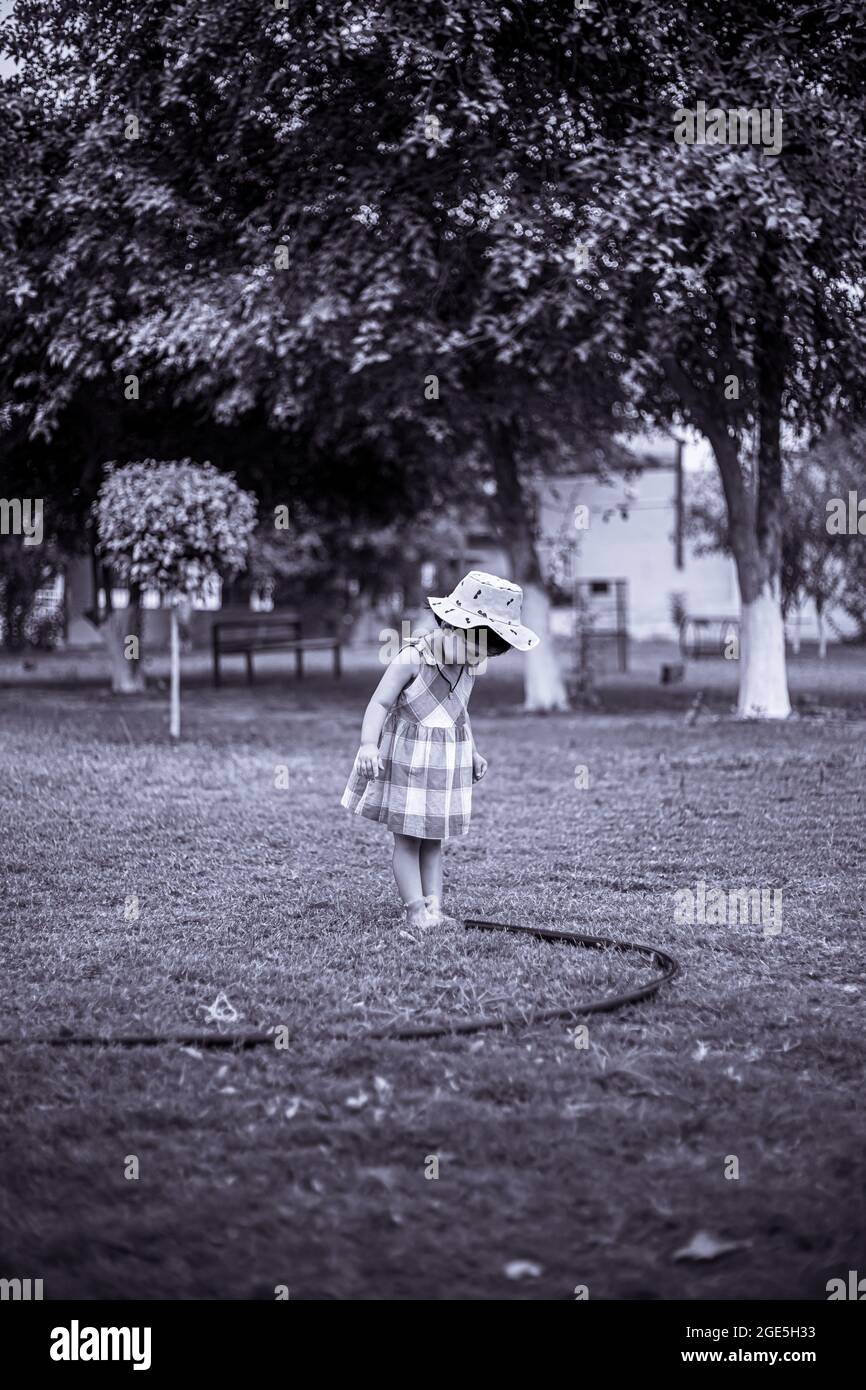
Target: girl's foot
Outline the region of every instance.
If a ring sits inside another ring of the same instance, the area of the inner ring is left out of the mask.
[[[427,911],[432,918],[436,925],[440,925],[450,927],[457,926],[458,923],[456,919],[447,915],[442,912],[439,895],[430,893],[423,898]]]
[[[407,925],[410,930],[424,930],[437,924],[437,918],[428,910],[427,899],[422,897],[405,904],[405,909]]]

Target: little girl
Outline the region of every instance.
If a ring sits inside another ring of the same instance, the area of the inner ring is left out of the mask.
[[[472,784],[484,776],[488,764],[475,747],[467,709],[479,659],[515,648],[524,652],[538,644],[539,636],[521,623],[522,589],[508,581],[472,570],[446,598],[427,598],[440,627],[413,639],[389,664],[367,707],[361,731],[361,745],[340,804],[357,814],[385,824],[394,833],[393,872],[410,927],[423,928],[452,921],[442,914],[442,840],[469,831]],[[474,648],[467,651],[466,632],[471,632]]]

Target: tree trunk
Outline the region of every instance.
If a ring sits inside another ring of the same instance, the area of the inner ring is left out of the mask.
[[[787,718],[791,712],[787,680],[784,622],[781,605],[782,530],[783,524],[782,493],[781,415],[785,377],[785,340],[783,328],[783,302],[779,291],[778,238],[770,234],[759,261],[766,299],[759,316],[757,365],[758,387],[758,412],[757,488],[754,500],[754,525],[743,528],[739,537],[731,536],[737,560],[741,597],[741,663],[738,714],[741,718]]]
[[[781,601],[781,544],[778,518],[772,515],[776,504],[767,497],[767,488],[776,489],[776,503],[781,501],[780,478],[763,481],[763,528],[757,523],[755,503],[746,492],[734,441],[725,435],[712,442],[725,487],[728,508],[731,548],[735,558],[740,596],[740,677],[737,714],[741,719],[785,719],[791,714],[787,677],[784,623]],[[757,515],[762,515],[759,501]]]
[[[826,659],[827,651],[827,631],[823,616],[823,604],[815,604],[818,632],[818,655],[821,660]]]
[[[787,682],[785,654],[784,627],[778,588],[768,581],[755,597],[741,599],[740,684],[737,713],[740,718],[786,718],[791,711]]]
[[[521,585],[524,591],[523,622],[539,634],[540,644],[524,657],[524,708],[535,713],[568,709],[568,699],[550,627],[550,602],[544,586],[532,531],[531,510],[525,497],[513,449],[513,431],[502,425],[490,434],[491,455],[497,490],[490,500],[492,518],[510,561],[512,581]]]
[[[791,713],[787,679],[784,621],[781,603],[780,569],[762,549],[754,528],[747,526],[731,537],[737,568],[741,605],[740,632],[740,681],[737,716],[744,719],[784,719]]]
[[[795,612],[794,631],[792,643],[792,650],[795,655],[799,655],[801,651],[802,631],[802,607],[798,606]]]
[[[737,712],[739,718],[787,718],[791,712],[788,689],[781,593],[782,466],[781,451],[781,412],[784,381],[784,342],[774,249],[770,245],[762,257],[761,267],[767,294],[767,309],[762,319],[758,372],[759,381],[757,487],[754,492],[747,486],[736,439],[715,400],[708,400],[696,387],[674,355],[661,359],[669,379],[689,411],[693,420],[710,441],[721,476],[726,501],[730,545],[736,562],[741,604],[740,683]]]
[[[177,604],[173,604],[171,610],[170,647],[170,734],[173,739],[179,739],[180,735],[180,641],[178,611]]]
[[[568,698],[555,649],[553,636],[550,630],[550,601],[542,584],[536,580],[519,578],[512,559],[515,570],[514,582],[522,583],[524,591],[523,621],[540,635],[541,641],[525,659],[524,676],[524,706],[527,711],[564,710],[568,708]]]
[[[143,693],[145,689],[144,673],[140,650],[141,630],[140,592],[135,588],[129,588],[129,605],[123,609],[111,608],[110,585],[110,576],[105,576],[106,598],[109,608],[100,628],[108,658],[113,693],[126,695]],[[135,639],[135,646],[130,643],[129,638]]]

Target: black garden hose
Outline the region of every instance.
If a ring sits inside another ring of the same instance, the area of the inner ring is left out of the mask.
[[[552,929],[468,919],[463,923],[467,930],[501,931],[532,936],[538,939],[597,949],[612,949],[644,955],[662,968],[662,973],[636,989],[593,1002],[542,1010],[527,1018],[520,1014],[476,1018],[439,1024],[413,1026],[395,1025],[384,1029],[355,1033],[339,1030],[327,1035],[327,1039],[360,1042],[368,1040],[419,1040],[515,1026],[522,1027],[578,1015],[607,1012],[650,998],[663,984],[672,980],[679,972],[678,961],[654,946]],[[265,1045],[275,1046],[273,1034],[249,1031],[226,1033],[189,1033],[169,1035],[129,1035],[111,1036],[77,1035],[67,1031],[57,1035],[22,1037],[0,1036],[0,1046],[13,1044],[63,1046],[154,1046],[168,1044],[205,1048],[248,1048]]]
[[[496,1017],[482,1017],[446,1024],[411,1027],[399,1026],[364,1034],[364,1037],[380,1039],[392,1038],[407,1040],[471,1033],[510,1026],[527,1026],[581,1014],[609,1012],[629,1004],[638,1002],[654,995],[661,985],[673,979],[679,972],[678,961],[656,947],[551,929],[467,919],[464,923],[466,929],[508,932],[529,935],[541,940],[564,942],[573,945],[599,949],[612,948],[627,952],[635,952],[649,957],[662,968],[662,973],[645,984],[629,992],[586,1004],[576,1004],[544,1010],[532,1014],[528,1021],[523,1015],[515,1014]]]

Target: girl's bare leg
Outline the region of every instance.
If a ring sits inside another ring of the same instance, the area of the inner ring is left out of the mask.
[[[419,852],[423,842],[416,837],[394,833],[394,847],[392,861],[394,875],[399,892],[404,904],[416,902],[423,894],[419,857]]]
[[[420,865],[420,878],[422,891],[425,896],[432,894],[436,896],[437,900],[441,901],[443,877],[442,850],[442,840],[422,839],[420,843],[419,861]]]

